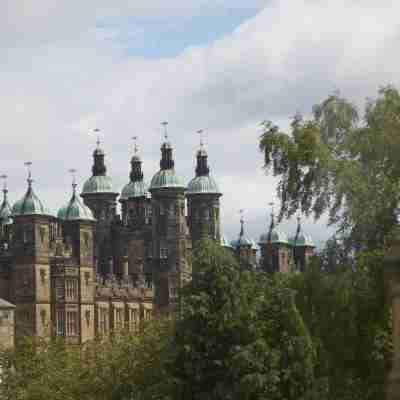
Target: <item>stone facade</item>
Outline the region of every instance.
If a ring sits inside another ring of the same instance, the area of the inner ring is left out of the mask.
[[[0,297],[15,304],[15,336],[34,335],[44,337],[60,336],[72,344],[82,343],[99,335],[106,336],[123,330],[138,332],[145,321],[160,313],[173,313],[177,306],[177,296],[180,288],[191,279],[191,254],[201,237],[209,237],[227,247],[246,265],[258,268],[257,245],[245,236],[243,219],[239,239],[228,245],[222,238],[220,225],[220,192],[216,183],[210,175],[207,153],[202,145],[197,154],[196,175],[186,187],[175,173],[172,145],[166,140],[161,147],[160,169],[154,176],[149,187],[145,183],[142,170],[142,162],[136,151],[132,158],[128,184],[120,192],[114,190],[106,168],[104,151],[98,145],[93,154],[92,176],[85,182],[80,198],[76,192],[76,184],[74,179],[72,197],[56,216],[52,215],[34,192],[30,172],[28,180],[28,190],[23,198],[10,208],[5,188],[3,203],[0,208]],[[266,271],[288,271],[289,245],[269,240],[260,242],[262,252],[261,265]],[[121,216],[117,212],[117,197],[121,206]],[[277,267],[274,263],[276,257],[280,263]],[[275,265],[269,270],[266,265]]]

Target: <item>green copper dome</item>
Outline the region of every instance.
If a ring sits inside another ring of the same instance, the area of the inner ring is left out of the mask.
[[[29,185],[26,193],[24,197],[15,203],[12,209],[12,216],[25,215],[41,215],[52,216],[52,214],[48,208],[41,201],[34,192],[32,186],[32,180],[28,180]]]
[[[156,173],[152,178],[149,190],[159,189],[164,188],[185,188],[185,187],[181,180],[176,173],[174,169],[162,169]]]
[[[83,195],[87,194],[98,193],[113,193],[112,183],[112,179],[108,176],[102,175],[95,175],[90,178],[84,183],[82,193]]]
[[[259,243],[262,244],[269,242],[269,239],[271,239],[271,243],[273,243],[289,244],[289,242],[287,236],[284,232],[282,232],[276,228],[275,227],[271,233],[271,238],[269,238],[270,234],[266,233],[262,234],[260,238]]]
[[[243,236],[236,240],[232,240],[230,244],[231,244],[232,247],[236,249],[242,246],[248,246],[253,247],[254,241],[251,239],[245,236]]]
[[[315,245],[311,237],[311,236],[308,235],[302,232],[300,232],[300,233],[297,238],[297,239],[294,237],[290,239],[291,244],[296,247],[315,247]]]
[[[203,176],[197,176],[190,181],[187,188],[187,194],[221,194],[217,184],[213,178],[208,175]]]
[[[121,193],[120,200],[121,201],[127,200],[131,198],[133,198],[146,197],[148,193],[148,185],[143,181],[136,181],[134,182],[129,182],[123,189]]]
[[[95,221],[92,212],[88,207],[84,205],[76,194],[75,185],[72,197],[66,206],[62,207],[59,211],[57,215],[59,219],[66,220],[82,220]]]

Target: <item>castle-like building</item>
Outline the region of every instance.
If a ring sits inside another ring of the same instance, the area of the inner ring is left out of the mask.
[[[220,212],[220,198],[222,194],[210,173],[207,153],[202,144],[196,154],[197,162],[194,178],[186,186],[176,174],[172,146],[167,137],[161,147],[160,170],[152,177],[149,187],[145,182],[142,170],[142,162],[136,147],[131,162],[130,182],[120,192],[114,190],[111,179],[107,174],[105,155],[99,143],[93,154],[92,176],[84,183],[82,192],[79,196],[74,178],[72,194],[66,205],[54,216],[36,194],[30,172],[26,194],[11,207],[7,187],[3,189],[4,197],[0,210],[0,298],[15,305],[15,335],[61,336],[71,343],[81,343],[100,335],[106,335],[123,330],[134,332],[139,330],[142,322],[160,313],[171,313],[176,309],[178,291],[191,277],[191,254],[201,237],[212,238],[233,253],[243,262],[253,268],[259,268],[267,272],[281,271],[286,272],[293,268],[302,270],[314,247],[310,238],[302,232],[300,224],[292,242],[276,228],[272,216],[269,231],[261,236],[258,245],[245,235],[243,218],[238,240],[228,242],[221,233]],[[121,214],[117,214],[117,198],[120,204]]]

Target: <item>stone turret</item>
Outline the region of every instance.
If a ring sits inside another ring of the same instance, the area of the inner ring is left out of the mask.
[[[188,221],[189,229],[192,240],[192,248],[195,248],[196,244],[203,235],[220,243],[221,238],[220,231],[220,206],[219,199],[222,195],[217,184],[210,174],[210,170],[208,164],[208,155],[201,140],[200,148],[197,152],[196,176],[189,182],[186,193],[188,210]]]
[[[160,169],[151,180],[150,190],[152,197],[152,215],[153,261],[154,265],[153,270],[154,276],[156,304],[159,309],[168,312],[173,311],[176,305],[177,291],[188,277],[188,266],[186,260],[186,232],[185,199],[184,195],[185,187],[175,171],[175,164],[173,156],[173,147],[165,134],[165,140],[161,147],[161,154]]]
[[[97,272],[106,275],[114,272],[109,270],[109,259],[113,257],[111,245],[111,226],[116,217],[116,200],[118,193],[113,190],[111,177],[107,176],[107,169],[105,163],[105,154],[100,145],[100,141],[97,141],[97,147],[93,154],[93,159],[92,176],[84,183],[81,195],[86,206],[89,207],[97,221],[95,233],[95,241],[96,245],[95,254],[95,258],[97,266]]]

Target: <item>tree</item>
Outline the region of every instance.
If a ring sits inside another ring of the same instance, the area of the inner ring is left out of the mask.
[[[293,276],[292,281],[293,288],[296,292],[296,304],[309,331],[317,354],[315,372],[317,381],[326,382],[327,395],[323,400],[378,400],[384,398],[384,380],[389,368],[388,362],[391,349],[391,329],[389,308],[385,301],[382,262],[383,252],[376,251],[358,254],[355,261],[355,268],[349,268],[346,263],[337,265],[332,272],[322,271],[319,258],[314,258],[313,262],[304,273]]]
[[[291,216],[299,210],[317,219],[327,211],[330,224],[338,224],[341,231],[348,234],[357,243],[370,248],[376,248],[382,246],[386,237],[396,223],[396,213],[399,201],[400,169],[400,93],[394,87],[384,87],[379,91],[377,100],[367,100],[363,117],[359,117],[359,112],[353,104],[336,94],[329,97],[319,105],[314,107],[312,116],[309,120],[297,115],[292,119],[290,136],[283,132],[270,121],[263,122],[263,133],[260,139],[260,148],[265,158],[265,169],[280,177],[278,192],[281,202],[280,218]]]
[[[310,339],[293,301],[293,292],[289,289],[288,282],[279,276],[268,278],[263,274],[241,268],[232,256],[212,241],[203,240],[196,252],[193,262],[193,281],[182,290],[182,314],[176,325],[174,344],[176,355],[171,367],[171,373],[175,380],[175,399],[195,400],[244,399],[254,400],[261,399],[301,399],[313,387],[313,353]]]

